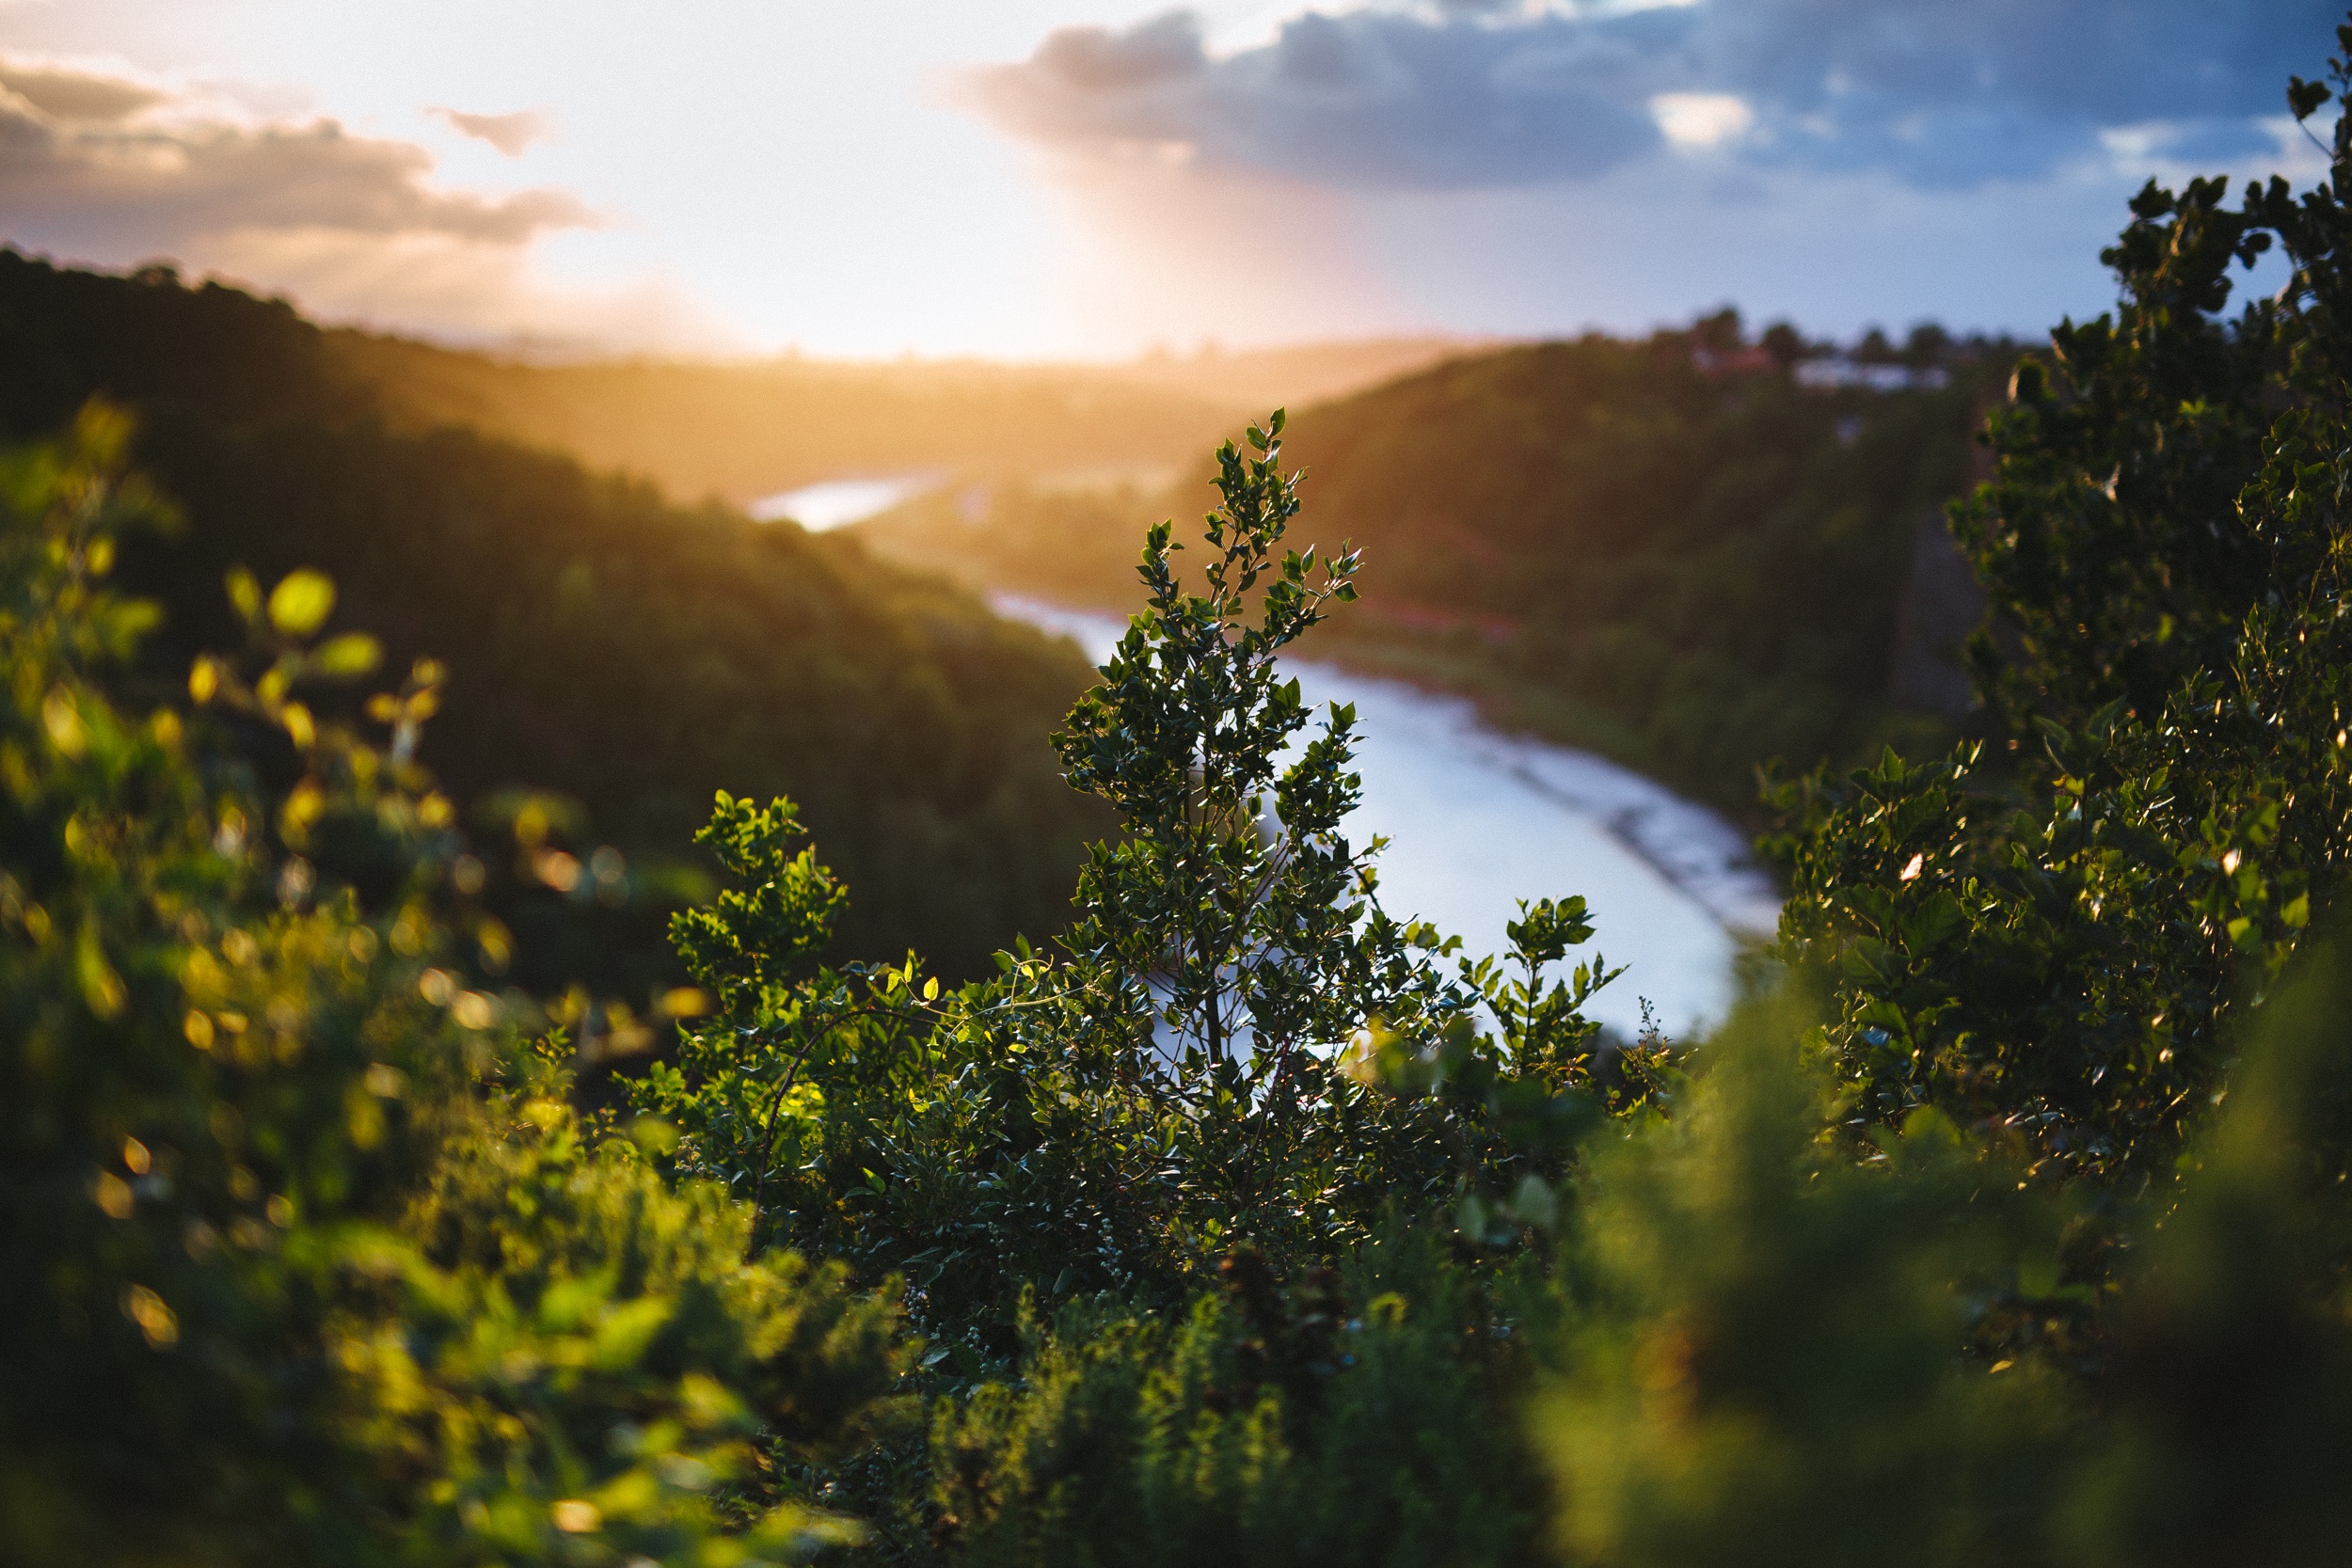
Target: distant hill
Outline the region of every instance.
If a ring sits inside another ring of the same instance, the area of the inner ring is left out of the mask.
[[[791,794],[852,892],[846,954],[887,958],[916,945],[952,973],[973,973],[1017,932],[1045,935],[1061,923],[1083,844],[1109,824],[1060,781],[1046,736],[1089,677],[1067,647],[993,617],[970,594],[870,558],[852,541],[753,523],[723,506],[675,507],[649,484],[593,474],[573,459],[424,420],[385,392],[373,369],[284,305],[154,272],[129,278],[71,271],[0,250],[0,435],[18,439],[53,430],[96,392],[134,405],[143,420],[140,460],[187,509],[184,531],[127,547],[121,576],[167,610],[144,668],[161,690],[178,685],[194,652],[237,644],[221,584],[230,565],[246,564],[266,580],[302,564],[328,571],[343,590],[336,624],[380,633],[397,670],[425,653],[452,666],[446,710],[427,730],[424,755],[477,816],[516,785],[560,792],[586,808],[569,847],[612,847],[628,872],[560,897],[491,859],[532,984],[639,992],[669,976],[657,864],[685,861],[714,790]],[[608,910],[596,895],[634,885],[640,895]]]
[[[1191,464],[1234,421],[1267,400],[1301,402],[1358,389],[1464,350],[1454,340],[1418,339],[1182,356],[1161,354],[1127,363],[1007,365],[969,361],[834,362],[787,357],[754,362],[634,360],[538,364],[344,330],[327,335],[333,362],[404,429],[456,422],[518,442],[565,451],[593,466],[647,477],[678,498],[716,497],[739,506],[776,492],[843,476],[924,472],[988,481],[1067,470],[1155,470]]]
[[[1433,365],[1490,351],[1501,340],[1424,334],[1421,336],[1230,350],[1208,345],[1187,355],[1158,351],[1107,369],[1120,377],[1141,384],[1186,391],[1213,403],[1251,416],[1279,405],[1302,406],[1343,397],[1417,372]]]
[[[1285,450],[1306,471],[1300,541],[1364,549],[1363,601],[1319,635],[1324,656],[1480,695],[1502,720],[1601,751],[1735,809],[1753,805],[1755,766],[1775,756],[1800,768],[1952,720],[1966,703],[1954,658],[1976,617],[1971,586],[1938,522],[1938,507],[1970,482],[1973,430],[2013,363],[2012,347],[1921,332],[1902,350],[1873,341],[1848,356],[1780,333],[1756,343],[1726,314],[1685,331],[1507,347],[1450,361],[1294,416]],[[925,498],[856,529],[880,553],[941,565],[972,583],[1116,609],[1133,608],[1140,528],[1167,515],[1193,523],[1209,501],[1204,469],[1170,488],[976,486]]]
[[[336,364],[370,388],[397,427],[417,429],[453,422],[652,480],[681,498],[714,497],[740,506],[771,493],[837,477],[926,471],[995,478],[1081,462],[1150,467],[1181,461],[1213,441],[1239,405],[1090,368],[1004,366],[976,363],[860,364],[783,359],[755,363],[698,363],[651,360],[532,365],[400,340],[337,331],[329,339]]]

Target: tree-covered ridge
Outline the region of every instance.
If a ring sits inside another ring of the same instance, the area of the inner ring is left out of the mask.
[[[880,958],[917,944],[954,973],[970,974],[1016,932],[1052,930],[1087,839],[1101,827],[1057,779],[1043,736],[1084,683],[1084,667],[1065,650],[929,578],[869,561],[852,544],[755,524],[717,506],[677,508],[643,484],[592,476],[573,462],[453,428],[406,435],[387,429],[324,335],[281,304],[152,275],[125,278],[63,271],[0,252],[0,335],[24,373],[9,382],[8,420],[19,436],[54,427],[93,392],[124,399],[143,413],[138,458],[181,502],[183,528],[125,543],[122,579],[166,611],[145,669],[169,682],[195,654],[237,641],[219,585],[234,566],[274,578],[301,566],[325,570],[340,583],[348,622],[372,627],[400,662],[429,654],[453,669],[423,746],[469,819],[521,788],[567,796],[585,815],[556,811],[554,836],[521,850],[569,888],[552,888],[512,852],[484,853],[534,986],[583,979],[635,1002],[670,977],[660,926],[675,896],[652,872],[678,860],[716,787],[793,793],[859,889],[840,928],[848,951]]]
[[[1938,508],[1970,483],[1970,430],[2008,372],[2012,350],[1923,329],[1901,350],[1873,339],[1840,359],[1782,327],[1754,342],[1729,313],[1641,341],[1592,336],[1469,356],[1297,415],[1290,436],[1326,541],[1348,540],[1370,562],[1362,612],[1316,642],[1324,655],[1480,694],[1495,718],[1608,752],[1677,785],[1745,809],[1758,763],[1844,758],[1951,711],[1961,641],[1979,607],[1938,589],[1948,548],[1931,524]],[[1070,602],[1133,609],[1131,534],[1155,508],[1195,511],[1193,479],[1165,496],[1000,486],[977,518],[965,495],[932,497],[860,528],[879,551],[945,562],[981,584]],[[1829,371],[1884,378],[1886,388],[1837,384]]]

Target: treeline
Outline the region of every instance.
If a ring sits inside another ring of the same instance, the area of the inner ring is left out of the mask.
[[[195,653],[235,649],[244,634],[222,585],[237,566],[271,581],[300,566],[327,572],[342,593],[342,623],[373,631],[398,668],[429,657],[452,671],[423,751],[485,843],[485,873],[518,940],[514,979],[546,990],[575,981],[637,999],[677,976],[660,934],[667,910],[697,885],[687,842],[719,786],[792,792],[860,876],[859,898],[842,925],[843,951],[884,958],[919,945],[952,973],[972,973],[1016,932],[1055,929],[1085,842],[1104,822],[1059,781],[1043,737],[1087,678],[1074,656],[928,578],[871,561],[852,543],[751,522],[720,507],[677,508],[644,483],[590,475],[578,463],[459,428],[398,431],[330,341],[284,305],[151,272],[128,278],[73,272],[0,251],[0,351],[14,369],[0,398],[8,432],[19,437],[57,429],[91,395],[113,398],[139,414],[138,460],[181,503],[182,526],[126,537],[119,578],[166,611],[140,666],[154,691],[181,682]]]
[[[1349,540],[1366,555],[1363,612],[1315,643],[1327,657],[1479,693],[1498,719],[1605,752],[1684,789],[1752,810],[1756,765],[1779,757],[1797,768],[1869,752],[1883,739],[1929,733],[1966,705],[1959,649],[1980,609],[1935,518],[1972,481],[1971,432],[2014,363],[2014,347],[1919,329],[1900,347],[1873,335],[1849,350],[1804,341],[1784,325],[1753,339],[1728,312],[1641,341],[1592,337],[1467,356],[1298,415],[1291,430],[1326,545]],[[1131,610],[1136,597],[1130,536],[1146,520],[1200,514],[1198,480],[1165,493],[1009,485],[927,498],[860,528],[879,551],[952,563],[968,581],[1090,605]]]

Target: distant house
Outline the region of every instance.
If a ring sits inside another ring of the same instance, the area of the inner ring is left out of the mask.
[[[1948,385],[1949,374],[1942,366],[1932,366],[1917,369],[1896,363],[1863,362],[1842,356],[1804,359],[1794,366],[1793,373],[1800,386],[1819,391],[1857,387],[1879,392],[1941,389]]]
[[[1694,366],[1704,374],[1713,376],[1769,372],[1778,368],[1779,362],[1768,350],[1758,344],[1726,351],[1700,347],[1692,352]]]

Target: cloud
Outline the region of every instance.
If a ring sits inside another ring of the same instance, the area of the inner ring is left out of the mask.
[[[120,120],[165,101],[167,96],[160,90],[132,82],[58,69],[13,66],[0,61],[0,85],[40,113],[59,119],[104,122]]]
[[[1452,188],[1595,175],[1655,146],[1661,138],[1634,78],[1646,69],[1634,40],[1656,26],[1642,15],[1572,26],[1554,18],[1509,27],[1366,10],[1333,16],[1310,11],[1285,22],[1272,43],[1234,55],[1211,56],[1193,16],[1175,11],[1123,31],[1081,26],[1055,31],[1024,64],[978,69],[963,78],[966,98],[1001,127],[1032,140],[1073,150],[1202,162],[1345,186]]]
[[[484,141],[509,157],[516,157],[549,133],[544,116],[529,110],[498,115],[468,114],[445,107],[430,111],[465,135]]]
[[[660,276],[601,278],[551,287],[543,275],[545,237],[601,225],[578,197],[555,188],[488,194],[437,184],[433,154],[409,141],[357,134],[333,119],[257,116],[231,100],[119,70],[0,59],[0,243],[81,263],[118,267],[161,257],[251,288],[290,293],[319,318],[425,332],[469,341],[598,343],[628,348],[721,345],[726,335]],[[524,137],[539,129],[530,116],[450,116],[453,125],[486,139]]]
[[[378,237],[426,235],[488,246],[519,246],[548,230],[593,226],[596,217],[572,195],[549,189],[493,197],[435,188],[431,154],[411,143],[354,135],[330,119],[305,123],[249,123],[150,84],[60,67],[0,65],[0,206],[10,239],[97,250],[134,248],[148,255],[230,234],[326,231]]]
[[[2343,0],[1705,0],[1686,5],[1547,5],[1538,0],[1441,0],[1434,6],[1297,12],[1255,47],[1212,53],[1193,14],[1176,10],[1124,29],[1075,26],[1052,32],[1026,61],[968,71],[960,83],[965,100],[1002,130],[1081,156],[1175,161],[1370,191],[1500,188],[1590,180],[1671,150],[1746,168],[1884,175],[1924,190],[2045,178],[2081,159],[2111,159],[2120,129],[2169,156],[2234,159],[2270,148],[2287,74],[2317,70]]]

